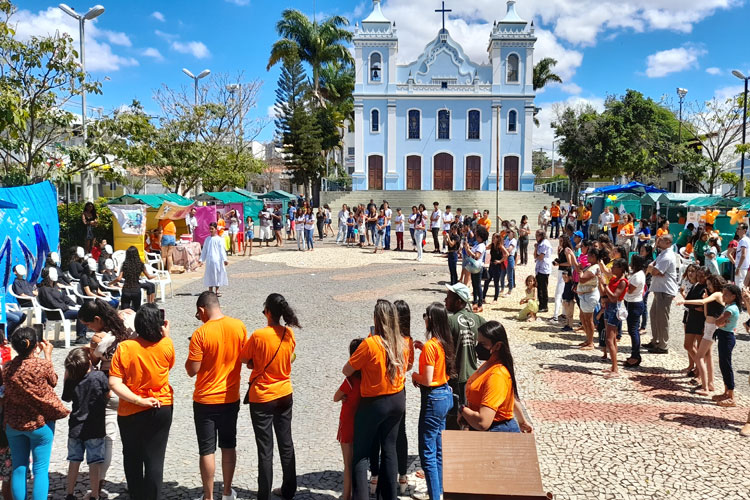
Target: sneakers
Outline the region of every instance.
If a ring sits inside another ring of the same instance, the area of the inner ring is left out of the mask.
[[[230,495],[222,495],[222,500],[237,500],[237,494],[235,490],[233,489],[231,489],[231,491]]]
[[[563,332],[570,332],[574,331],[573,328],[567,325],[560,330]]]

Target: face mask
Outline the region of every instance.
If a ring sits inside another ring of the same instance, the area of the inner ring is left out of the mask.
[[[51,260],[57,265],[61,264],[60,263],[60,258],[58,253],[57,252],[54,252],[50,253],[50,255]]]
[[[21,278],[25,278],[27,273],[27,269],[22,265],[18,265],[15,267],[15,271]]]
[[[48,276],[51,282],[57,282],[58,278],[58,273],[56,269],[57,268],[51,268],[50,267]]]
[[[81,247],[77,247],[76,250],[76,254],[78,258],[83,258],[85,254],[84,249]]]

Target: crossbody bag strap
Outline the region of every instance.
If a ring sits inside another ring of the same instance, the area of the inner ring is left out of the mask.
[[[251,379],[248,389],[245,396],[243,400],[243,404],[249,404],[250,391],[253,385],[258,378],[263,375],[272,362],[274,361],[278,354],[285,338],[288,328],[289,327],[285,327],[282,337],[278,346],[273,356],[268,362],[260,373]]]

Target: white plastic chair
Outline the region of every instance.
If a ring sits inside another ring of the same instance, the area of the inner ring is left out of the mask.
[[[164,263],[161,254],[146,252],[144,252],[146,257],[146,265],[150,265],[156,269],[160,270],[164,270]]]
[[[115,270],[119,273],[120,270],[123,263],[125,259],[126,252],[123,250],[118,250],[113,253],[112,257],[114,264]]]
[[[6,311],[11,312],[24,313],[24,310],[15,303],[6,303]],[[25,322],[27,327],[31,327],[33,324],[33,318],[34,320],[33,314],[28,314],[27,312]],[[40,312],[41,314],[41,309]]]
[[[31,299],[31,306],[21,306],[20,303],[16,304],[19,310],[25,312],[30,319],[34,322],[38,324],[42,322],[41,317],[41,309],[38,308],[36,304],[35,299]],[[16,301],[29,301],[30,299],[25,298],[21,298],[13,291],[12,286],[8,286],[6,289],[9,295],[10,295],[16,299]],[[28,323],[31,325],[32,323]]]
[[[81,299],[85,301],[88,300],[94,300],[97,298],[96,297],[85,295],[85,294],[82,289],[82,287],[80,283],[72,287],[72,289],[76,297]]]
[[[45,327],[45,338],[46,336],[46,328],[51,324],[55,325],[54,341],[58,341],[61,329],[64,333],[64,342],[65,348],[71,348],[71,340],[72,320],[65,318],[63,311],[60,309],[50,309],[39,305],[39,308],[46,313],[47,321]]]
[[[166,286],[169,286],[170,292],[170,298],[174,298],[171,276],[169,272],[165,270],[156,270],[156,275],[158,279],[158,282],[160,289],[162,301],[166,301]]]

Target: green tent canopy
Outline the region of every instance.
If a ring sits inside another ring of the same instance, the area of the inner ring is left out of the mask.
[[[233,191],[226,192],[205,192],[198,195],[194,198],[196,201],[214,203],[222,204],[224,205],[232,203],[243,203],[249,200],[258,198],[249,196]]]
[[[183,206],[188,206],[194,203],[193,201],[178,194],[174,193],[163,193],[161,194],[141,194],[123,195],[109,201],[108,204],[119,205],[144,204],[156,209],[160,208],[165,201],[174,203]]]
[[[730,208],[740,206],[739,202],[732,199],[718,196],[705,196],[688,201],[685,205],[686,207],[701,208],[708,208],[712,207],[723,208]]]

